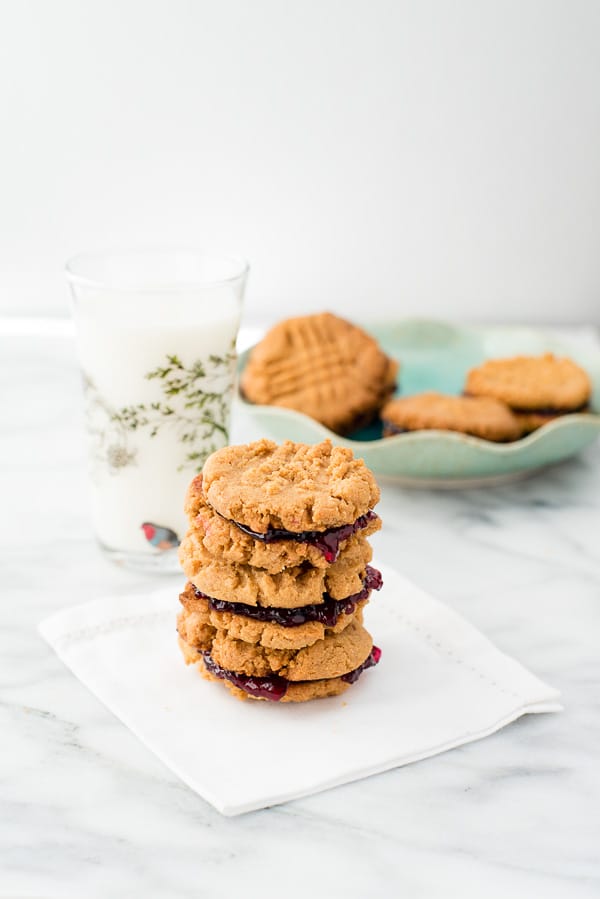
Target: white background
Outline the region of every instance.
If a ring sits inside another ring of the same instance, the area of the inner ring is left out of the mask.
[[[481,0],[390,2],[383,0],[220,0],[189,2],[182,0],[0,0],[0,311],[64,312],[68,302],[60,266],[71,253],[114,245],[167,244],[225,246],[246,255],[253,264],[247,306],[249,317],[328,307],[353,316],[412,315],[481,320],[600,321],[600,3],[595,0]]]

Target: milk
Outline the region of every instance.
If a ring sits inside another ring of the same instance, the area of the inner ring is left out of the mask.
[[[188,525],[183,510],[185,492],[194,474],[200,470],[207,454],[228,443],[229,416],[235,373],[235,342],[240,318],[240,287],[222,284],[201,292],[176,290],[138,293],[87,287],[79,302],[76,292],[75,311],[79,356],[84,382],[85,409],[88,434],[93,527],[102,546],[113,553],[139,556],[159,556],[182,538]]]

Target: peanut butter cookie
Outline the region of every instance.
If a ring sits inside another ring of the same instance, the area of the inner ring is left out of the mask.
[[[381,654],[377,647],[373,647],[370,654],[362,665],[348,674],[337,677],[307,681],[291,682],[275,675],[265,678],[239,676],[232,672],[222,669],[213,662],[209,654],[196,650],[180,638],[179,643],[186,664],[195,664],[201,676],[207,680],[221,682],[238,699],[268,700],[283,702],[303,702],[315,699],[331,697],[342,694],[357,680],[364,670],[378,664]]]
[[[179,622],[179,633],[187,642],[206,648],[206,642],[212,635],[206,630],[207,626],[226,631],[228,635],[250,643],[256,643],[273,648],[301,648],[322,639],[326,632],[339,632],[345,628],[368,601],[372,591],[381,589],[382,584],[381,573],[369,565],[364,574],[358,591],[337,601],[327,594],[321,596],[318,603],[294,608],[251,606],[235,601],[218,600],[199,591],[189,582],[179,598],[185,610]]]
[[[381,411],[384,428],[384,437],[407,431],[434,429],[455,431],[479,437],[486,440],[503,442],[517,439],[521,434],[521,428],[516,418],[506,404],[496,399],[488,397],[467,397],[444,395],[434,391],[392,400]]]
[[[493,397],[507,403],[516,415],[523,431],[528,432],[561,415],[586,410],[591,394],[591,382],[586,372],[569,358],[559,358],[550,353],[534,357],[520,356],[504,359],[489,360],[469,372],[464,391],[470,396],[484,396]]]
[[[372,649],[372,639],[363,626],[354,620],[340,633],[330,633],[314,644],[297,649],[272,649],[233,638],[221,630],[217,630],[209,652],[214,662],[224,669],[250,676],[263,677],[276,674],[291,681],[311,680],[336,677],[354,670],[366,659]]]
[[[399,364],[385,355],[373,337],[349,322],[330,313],[322,313],[284,320],[270,330],[252,352],[241,379],[241,388],[246,398],[253,403],[280,406],[304,413],[337,433],[348,433],[370,422],[394,389]]]
[[[330,440],[314,445],[286,441],[280,445],[265,439],[245,445],[226,447],[212,454],[203,467],[202,490],[207,501],[219,514],[263,535],[271,528],[295,532],[324,530],[350,524],[366,513],[379,501],[380,492],[373,475],[361,459],[355,459],[350,449],[333,446]]]
[[[184,608],[178,617],[177,624],[179,635],[190,644],[198,648],[210,650],[218,631],[223,631],[230,638],[271,649],[286,650],[298,650],[311,645],[324,638],[327,634],[340,633],[353,621],[362,622],[362,610],[368,600],[363,600],[353,604],[348,604],[351,609],[348,613],[342,612],[331,626],[312,620],[294,627],[286,627],[271,621],[259,621],[227,611],[223,612],[216,611],[211,607],[209,599],[194,597],[185,601]]]
[[[315,567],[307,562],[272,573],[267,570],[217,557],[210,553],[204,543],[204,530],[195,526],[188,531],[181,544],[179,554],[180,563],[188,579],[203,593],[220,600],[231,600],[253,606],[292,608],[320,603],[326,593],[337,601],[362,590],[362,578],[366,568],[372,557],[372,550],[365,537],[359,534],[352,537],[345,543],[336,562],[324,567]]]
[[[279,534],[255,533],[242,529],[238,524],[223,517],[207,502],[202,491],[202,476],[197,476],[192,482],[188,490],[185,507],[193,529],[197,530],[203,545],[208,553],[214,558],[262,569],[270,573],[277,573],[307,562],[318,568],[325,568],[337,560],[348,544],[359,535],[365,537],[376,532],[381,527],[379,517],[370,511],[349,525],[321,532],[283,532]]]

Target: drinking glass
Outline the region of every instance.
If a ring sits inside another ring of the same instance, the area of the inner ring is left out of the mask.
[[[72,292],[78,354],[83,376],[85,419],[88,438],[92,520],[99,544],[113,560],[132,567],[166,571],[177,570],[177,546],[187,527],[183,507],[186,488],[211,452],[227,444],[236,364],[235,347],[248,268],[246,261],[236,257],[183,250],[165,251],[121,251],[80,254],[66,264],[66,274]]]

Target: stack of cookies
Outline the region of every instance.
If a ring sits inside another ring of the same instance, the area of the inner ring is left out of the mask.
[[[262,440],[248,445],[228,447],[214,453],[189,488],[185,507],[191,525],[180,547],[180,560],[188,582],[180,598],[183,608],[178,618],[179,643],[186,663],[195,663],[204,678],[222,682],[236,697],[296,702],[340,694],[358,679],[361,673],[379,662],[380,652],[363,626],[363,610],[372,591],[382,587],[381,574],[369,565],[372,553],[367,537],[380,528],[380,518],[372,511],[380,493],[371,471],[347,449],[332,446],[329,440],[315,446]]]

